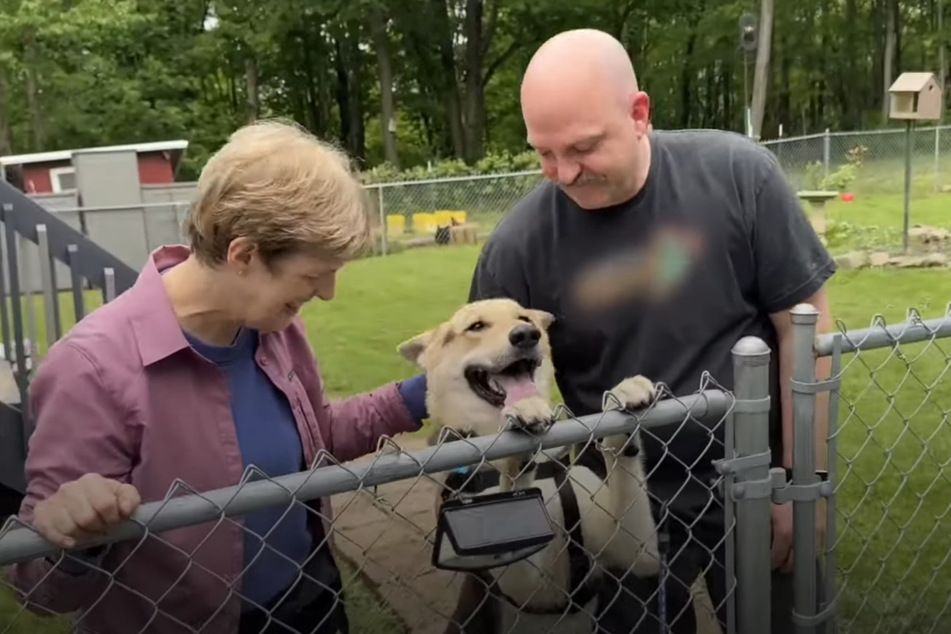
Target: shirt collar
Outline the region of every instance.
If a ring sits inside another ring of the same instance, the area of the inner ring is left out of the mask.
[[[129,296],[125,301],[131,301],[134,307],[131,320],[135,338],[144,365],[148,366],[174,354],[179,351],[190,347],[181,328],[162,280],[161,272],[186,260],[190,253],[189,247],[182,245],[170,245],[160,247],[151,253],[135,283],[127,292]]]

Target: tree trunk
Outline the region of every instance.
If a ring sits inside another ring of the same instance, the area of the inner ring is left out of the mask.
[[[432,0],[432,4],[439,31],[437,37],[439,44],[439,57],[443,80],[443,92],[445,103],[449,134],[454,156],[458,158],[464,158],[466,153],[465,140],[463,133],[462,112],[456,69],[453,41],[453,30],[448,11],[447,0]]]
[[[46,150],[46,131],[40,93],[39,80],[36,69],[37,63],[35,51],[35,39],[32,32],[28,32],[25,39],[25,86],[28,110],[31,124],[34,152],[42,152]]]
[[[483,23],[483,0],[467,0],[464,27],[466,44],[464,78],[465,88],[463,124],[465,143],[464,161],[469,164],[475,163],[483,154],[485,119],[483,79],[484,42]]]
[[[369,12],[369,18],[370,28],[376,54],[381,97],[381,131],[383,143],[385,161],[398,168],[399,163],[395,128],[396,122],[396,114],[393,87],[393,73],[389,38],[386,28],[387,19],[379,3],[374,3]]]
[[[682,64],[681,79],[681,127],[686,128],[691,127],[692,113],[692,107],[695,101],[693,94],[692,79],[693,81],[693,53],[697,37],[696,28],[696,24],[693,24],[686,44],[686,48]]]
[[[757,140],[761,138],[762,127],[764,118],[769,80],[769,68],[774,8],[773,0],[761,0],[760,9],[760,18],[754,74],[751,109],[751,125],[753,138]]]
[[[252,54],[250,53],[245,59],[246,106],[246,119],[248,123],[254,123],[260,116],[260,106],[258,82],[258,71],[257,64]]]
[[[5,72],[2,66],[0,66],[0,156],[12,154],[13,152],[8,105],[8,96]]]
[[[896,19],[895,0],[885,0],[884,10],[885,16],[885,43],[882,66],[883,70],[882,115],[882,125],[886,124],[889,118],[890,104],[889,88],[893,82],[893,64],[895,59],[896,37]]]
[[[938,0],[936,9],[937,13],[937,29],[939,36],[939,69],[938,78],[942,96],[942,105],[939,123],[943,123],[946,107],[947,85],[946,46],[946,40],[943,32],[944,6],[943,0]]]

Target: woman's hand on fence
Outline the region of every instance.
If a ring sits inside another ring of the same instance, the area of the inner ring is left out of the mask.
[[[94,474],[86,474],[78,479],[64,484],[50,497],[37,503],[34,509],[33,529],[53,544],[63,548],[72,548],[81,542],[102,536],[111,529],[128,519],[141,503],[141,498],[135,487]]]
[[[793,551],[792,546],[793,532],[793,512],[791,503],[771,504],[772,546],[772,569],[787,573],[791,572],[793,564]]]

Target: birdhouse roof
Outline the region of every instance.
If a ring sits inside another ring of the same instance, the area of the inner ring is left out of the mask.
[[[889,89],[889,92],[918,92],[922,90],[934,79],[934,74],[927,72],[906,72],[899,76]]]

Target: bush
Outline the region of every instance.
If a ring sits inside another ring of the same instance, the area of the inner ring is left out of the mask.
[[[517,154],[513,154],[505,152],[488,154],[471,167],[460,159],[452,159],[432,162],[425,166],[416,166],[402,170],[395,169],[391,164],[383,163],[362,172],[363,181],[367,184],[387,183],[491,174],[499,174],[539,170],[538,157],[534,152],[529,151]]]

